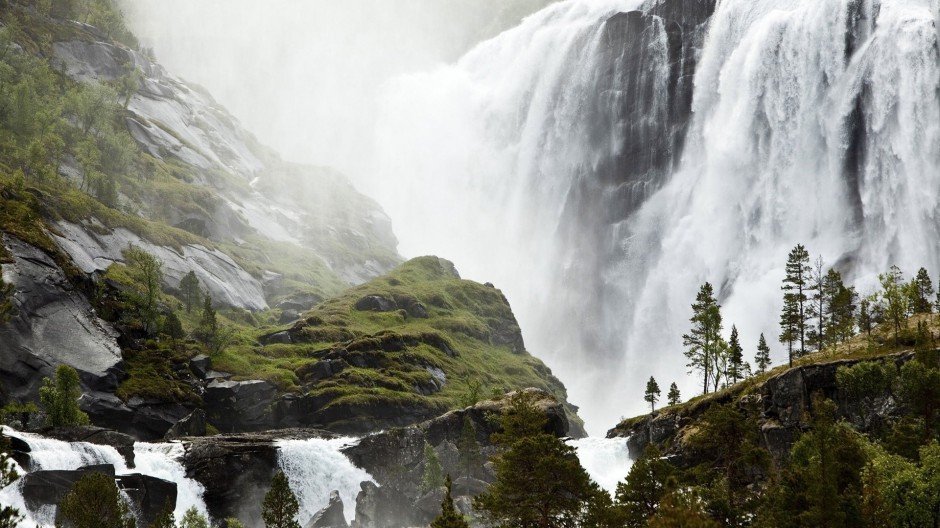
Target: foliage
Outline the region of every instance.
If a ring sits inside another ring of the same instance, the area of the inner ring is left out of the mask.
[[[181,279],[180,286],[181,295],[186,307],[186,312],[190,314],[192,306],[201,302],[202,293],[199,280],[194,272],[190,271]]]
[[[47,417],[48,425],[55,427],[78,425],[85,425],[89,423],[88,416],[79,407],[77,401],[81,394],[78,374],[75,369],[62,363],[57,367],[54,379],[44,378],[42,386],[39,390],[40,404]]]
[[[925,268],[921,267],[912,281],[910,293],[911,293],[911,312],[915,314],[922,313],[930,314],[933,310],[932,299],[936,293],[929,275]]]
[[[901,270],[896,266],[892,266],[888,273],[880,274],[879,278],[882,288],[880,298],[884,304],[885,316],[892,324],[894,331],[894,340],[896,347],[899,343],[898,337],[901,331],[906,325],[907,319],[910,312],[912,285],[904,282]]]
[[[245,528],[244,524],[238,519],[233,517],[225,518],[225,521],[227,528]]]
[[[732,324],[732,331],[728,343],[728,353],[727,372],[726,377],[729,383],[734,384],[745,377],[745,362],[743,358],[743,347],[741,346],[736,326]]]
[[[940,413],[940,369],[935,365],[929,365],[918,359],[906,363],[901,367],[898,382],[898,395],[902,403],[906,405],[914,415],[918,416],[923,422],[925,440],[935,434],[940,425],[937,420]]]
[[[134,528],[136,523],[127,501],[120,494],[113,478],[107,475],[95,472],[85,476],[78,480],[60,504],[58,510],[67,527],[76,528]]]
[[[427,492],[440,487],[444,485],[444,477],[443,470],[436,452],[433,446],[426,442],[424,443],[424,459],[423,464],[424,470],[421,485],[419,489],[423,492]]]
[[[655,379],[651,376],[646,385],[646,389],[644,395],[644,400],[651,404],[651,411],[655,411],[655,406],[661,394],[661,391]]]
[[[286,475],[280,470],[273,478],[270,488],[264,498],[262,508],[262,517],[266,528],[300,528],[300,524],[296,520],[296,516],[299,510],[299,503],[289,484]]]
[[[811,287],[809,282],[811,270],[809,263],[809,254],[803,245],[797,244],[789,254],[785,269],[785,276],[782,287],[783,294],[783,307],[780,320],[781,333],[779,337],[780,342],[787,345],[789,362],[792,367],[793,358],[803,356],[807,350],[805,345],[809,314],[806,309],[808,300],[807,294]],[[798,349],[794,350],[794,343],[799,343]]]
[[[634,462],[625,480],[618,484],[616,492],[617,509],[621,512],[621,518],[625,526],[629,528],[640,528],[645,527],[648,520],[655,514],[662,499],[669,490],[677,485],[674,477],[679,472],[669,462],[662,458],[661,453],[655,445],[651,444],[646,450],[641,458]]]
[[[430,528],[469,528],[469,525],[461,514],[455,508],[451,493],[452,483],[450,475],[447,475],[444,485],[446,489],[445,496],[442,502],[442,513],[431,522]]]
[[[154,520],[149,526],[149,528],[176,528],[176,524],[173,506],[168,498],[163,507]]]
[[[0,324],[1,324],[7,321],[12,317],[14,310],[13,301],[14,285],[12,284],[5,283],[0,276]]]
[[[138,309],[145,330],[149,335],[157,332],[158,308],[158,303],[163,275],[161,261],[153,255],[138,247],[132,245],[122,252],[126,263],[128,274],[133,281],[134,289],[130,296],[131,300]]]
[[[767,344],[763,333],[761,332],[757,348],[757,352],[755,358],[755,365],[757,369],[756,374],[764,374],[771,363],[769,346]]]
[[[681,397],[680,392],[675,382],[670,385],[669,391],[667,395],[667,401],[669,406],[677,405],[681,401]]]
[[[851,366],[840,366],[836,372],[836,383],[839,389],[845,394],[848,401],[853,402],[857,413],[862,415],[873,414],[875,404],[878,398],[891,392],[897,375],[897,370],[894,365],[884,361],[863,361]]]
[[[463,476],[469,478],[473,476],[473,471],[481,462],[481,454],[479,444],[476,437],[476,431],[473,423],[469,416],[465,415],[460,437],[457,444],[458,452],[458,468]]]
[[[714,297],[712,285],[707,282],[701,286],[696,298],[696,302],[692,305],[693,315],[690,320],[692,324],[692,328],[688,334],[683,335],[683,344],[687,349],[684,354],[689,360],[688,366],[691,372],[696,371],[701,371],[703,378],[703,393],[709,393],[709,382],[711,377],[717,377],[714,366],[715,359],[720,354],[722,319],[721,321],[720,307]]]
[[[180,522],[180,528],[209,528],[209,522],[207,518],[199,512],[195,506],[188,508]]]

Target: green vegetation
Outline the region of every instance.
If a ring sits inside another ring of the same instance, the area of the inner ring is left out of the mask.
[[[688,366],[691,371],[701,371],[703,376],[703,393],[709,393],[710,381],[720,376],[715,370],[723,341],[720,335],[722,324],[720,308],[714,296],[712,285],[707,282],[701,286],[696,298],[696,302],[692,305],[693,315],[691,319],[692,327],[690,333],[683,336],[683,345],[687,348],[685,355],[689,360]],[[717,385],[717,380],[713,382]]]
[[[646,385],[646,388],[644,396],[644,400],[651,404],[651,412],[655,412],[655,406],[661,394],[661,391],[655,379],[651,376]]]
[[[425,441],[424,448],[423,475],[421,485],[419,489],[423,492],[427,492],[440,487],[444,485],[444,479],[443,470],[436,452],[433,446]]]
[[[59,505],[58,512],[67,528],[135,528],[136,523],[127,501],[121,496],[113,478],[101,473],[92,473],[81,478]]]
[[[167,499],[163,508],[148,528],[176,528],[176,524],[175,517],[172,505],[169,499]]]
[[[75,369],[62,363],[57,367],[54,379],[44,378],[39,393],[41,407],[47,418],[48,426],[57,427],[79,425],[85,425],[89,423],[88,415],[80,410],[77,401],[81,394],[78,375]]]
[[[295,495],[291,489],[286,475],[280,470],[273,478],[270,489],[266,494],[263,501],[262,516],[266,528],[300,528],[300,524],[296,520],[296,516],[299,510],[299,504]]]
[[[452,489],[452,483],[450,475],[447,475],[445,482],[446,493],[442,503],[442,513],[431,522],[430,528],[469,528],[469,525],[462,515],[455,508],[451,493]]]
[[[180,528],[210,528],[209,522],[204,515],[202,515],[194,506],[192,507],[188,508],[180,522]]]

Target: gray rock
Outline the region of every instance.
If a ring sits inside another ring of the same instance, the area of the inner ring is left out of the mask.
[[[161,512],[168,501],[171,508],[175,508],[177,500],[177,484],[173,482],[147,475],[137,474],[130,474],[116,477],[118,487],[125,492],[131,501],[137,514],[139,526],[149,526]]]
[[[102,473],[112,477],[116,474],[112,465],[96,465],[73,470],[41,470],[28,473],[22,477],[22,494],[25,504],[29,510],[36,511],[45,506],[57,506],[69,492],[77,481],[90,473]]]
[[[330,494],[328,505],[313,516],[306,526],[306,528],[347,528],[348,524],[345,519],[343,502],[337,490],[333,490]]]
[[[125,375],[121,352],[116,340],[117,334],[109,324],[96,317],[94,311],[85,298],[75,291],[58,265],[44,252],[14,237],[4,234],[1,241],[13,256],[13,263],[1,265],[3,279],[14,286],[14,318],[0,326],[0,382],[7,397],[22,400],[37,400],[39,386],[44,376],[52,377],[58,364],[68,364],[77,370],[84,390],[113,392]]]
[[[206,379],[208,374],[212,368],[212,362],[210,357],[204,354],[200,354],[190,359],[189,364],[191,370],[199,379]]]
[[[360,299],[355,303],[354,308],[359,311],[366,311],[387,312],[397,310],[398,306],[394,300],[378,295],[369,295]]]
[[[273,344],[289,344],[293,342],[289,331],[285,330],[284,331],[280,331],[269,334],[258,339],[263,345]]]
[[[300,314],[297,310],[291,309],[287,309],[282,311],[278,321],[279,324],[288,324],[298,320],[300,318]]]
[[[202,409],[196,409],[190,414],[172,426],[165,436],[166,440],[180,437],[185,437],[206,436],[206,412]]]
[[[207,385],[203,399],[208,419],[222,431],[256,431],[273,427],[273,415],[271,409],[276,393],[276,387],[269,382],[260,380],[236,381],[226,381],[214,380]]]

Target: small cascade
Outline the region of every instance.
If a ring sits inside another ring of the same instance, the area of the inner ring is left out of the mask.
[[[320,439],[316,438],[304,440],[283,440],[276,442],[279,448],[278,465],[284,471],[293,490],[297,495],[300,505],[298,520],[302,527],[306,525],[315,513],[327,506],[331,490],[338,490],[344,505],[344,516],[351,523],[355,512],[356,499],[362,481],[375,481],[367,472],[357,467],[339,450],[357,441],[352,438]]]
[[[75,470],[88,465],[110,464],[114,467],[116,475],[143,474],[177,483],[177,503],[175,513],[178,520],[188,508],[195,507],[203,514],[208,513],[202,499],[203,487],[197,482],[186,477],[185,470],[179,461],[185,451],[181,443],[162,443],[154,444],[137,442],[134,447],[136,468],[128,468],[125,460],[114,447],[80,442],[67,442],[48,438],[3,427],[3,436],[18,438],[30,446],[30,467],[24,468],[14,462],[16,471],[21,477],[30,472],[42,470]],[[37,527],[43,528],[54,526],[55,507],[48,506],[34,512],[27,509],[22,493],[22,479],[0,491],[0,504],[14,506],[26,517],[20,526],[32,528]]]
[[[571,440],[567,443],[576,448],[579,460],[590,476],[599,486],[613,495],[616,490],[617,484],[625,479],[632,466],[633,462],[629,455],[626,438],[602,438],[591,437],[575,440]]]

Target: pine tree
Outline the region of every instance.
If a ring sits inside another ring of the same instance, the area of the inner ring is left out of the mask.
[[[897,346],[901,329],[905,326],[909,314],[911,294],[911,285],[905,283],[903,279],[903,272],[896,266],[892,266],[888,273],[878,275],[882,290],[880,297],[884,304],[885,314],[894,327],[895,346]]]
[[[795,353],[798,358],[806,353],[806,334],[808,317],[807,310],[807,295],[811,270],[809,263],[809,255],[804,246],[798,244],[789,254],[785,269],[785,277],[783,281],[784,303],[780,321],[781,329],[780,342],[788,347],[789,363],[792,367],[792,361]],[[798,341],[799,347],[794,352],[794,345]]]
[[[85,425],[89,424],[89,418],[79,407],[77,400],[81,394],[78,374],[76,370],[68,365],[62,364],[57,367],[54,379],[44,378],[42,386],[39,390],[40,404],[47,417],[48,425],[55,427]]]
[[[444,484],[444,477],[443,470],[436,452],[433,446],[426,442],[424,443],[424,469],[422,481],[420,489],[424,493],[440,487]]]
[[[932,313],[932,309],[931,298],[935,296],[935,291],[928,273],[925,268],[921,267],[912,282],[911,292],[912,296],[911,301],[911,311],[916,314],[921,313]]]
[[[76,482],[70,491],[59,505],[58,512],[67,525],[73,528],[134,528],[136,523],[127,501],[121,495],[113,478],[107,475],[97,472],[88,474]]]
[[[734,384],[744,377],[744,369],[743,348],[740,344],[738,332],[735,325],[733,325],[729,341],[728,369],[727,374],[730,384]]]
[[[689,360],[689,372],[701,371],[703,375],[703,393],[708,393],[710,379],[713,373],[714,363],[720,347],[720,334],[722,326],[720,307],[714,297],[712,285],[707,282],[701,286],[696,298],[696,302],[692,305],[693,315],[690,320],[692,324],[692,328],[688,334],[683,335],[683,344],[687,349],[684,354]]]
[[[273,478],[271,487],[264,497],[262,508],[262,517],[266,528],[300,528],[300,524],[296,520],[296,516],[299,510],[299,503],[283,471],[279,471]]]
[[[199,280],[194,272],[190,271],[183,278],[180,283],[180,289],[186,308],[186,312],[190,314],[192,306],[197,305],[200,301],[202,293],[200,288],[200,284]]]
[[[481,461],[481,455],[479,445],[477,441],[475,428],[469,416],[465,414],[460,437],[458,441],[459,469],[464,477],[469,478],[473,476],[473,470]],[[470,490],[465,490],[468,495]]]
[[[661,391],[655,379],[651,376],[647,383],[644,398],[645,401],[651,404],[651,412],[655,410],[655,405],[659,399],[660,394],[661,396]]]
[[[167,499],[162,510],[158,514],[156,518],[149,526],[149,528],[176,528],[175,515],[174,516],[173,506],[168,498]]]
[[[196,507],[192,506],[185,512],[180,524],[180,528],[210,528],[208,519],[198,511]]]
[[[677,405],[680,401],[680,392],[675,382],[670,385],[669,391],[667,395],[667,401],[670,406]]]
[[[176,348],[177,340],[181,339],[185,336],[185,332],[178,316],[174,312],[170,312],[165,316],[162,327],[162,333],[170,337],[173,347]]]
[[[449,473],[445,480],[446,493],[442,503],[442,513],[431,522],[430,528],[469,528],[469,525],[462,515],[456,510],[452,497],[452,482]]]
[[[873,319],[871,311],[872,301],[871,297],[864,297],[859,303],[859,309],[857,318],[858,320],[858,326],[860,331],[865,333],[870,339],[871,335],[871,332],[874,326]]]
[[[755,358],[755,365],[757,368],[757,374],[764,374],[771,363],[769,346],[767,344],[763,333],[761,332]]]
[[[826,338],[827,343],[834,344],[846,341],[854,334],[856,307],[858,296],[855,291],[854,287],[847,287],[843,284],[841,274],[837,271],[832,269],[828,272],[825,284],[828,307],[828,318]]]

